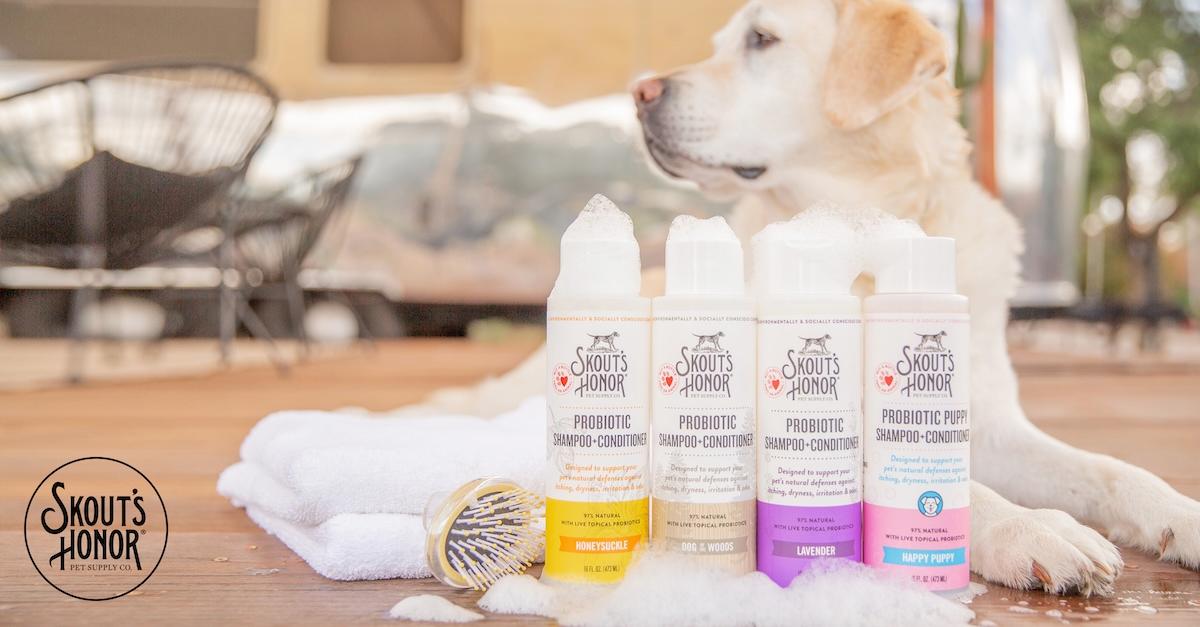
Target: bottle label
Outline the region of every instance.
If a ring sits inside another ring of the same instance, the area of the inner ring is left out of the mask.
[[[737,573],[754,570],[755,540],[754,440],[755,320],[752,312],[731,310],[696,313],[667,312],[655,315],[652,334],[653,402],[653,501],[652,538],[655,545],[674,551],[703,557],[705,561]]]
[[[544,572],[551,579],[580,582],[616,582],[622,578],[634,551],[646,542],[649,520],[647,473],[649,445],[649,317],[628,312],[550,312],[547,327],[548,406],[546,558]]]
[[[969,321],[967,315],[927,314],[876,314],[867,316],[866,339],[866,432],[864,534],[866,563],[900,573],[931,590],[943,591],[963,589],[969,584],[969,469],[970,465],[969,374]]]
[[[862,320],[857,316],[771,316],[758,319],[758,402],[758,569],[784,587],[816,559],[839,558],[861,561],[861,454]]]

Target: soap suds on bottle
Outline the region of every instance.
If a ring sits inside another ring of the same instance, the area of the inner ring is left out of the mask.
[[[481,608],[499,613],[529,613],[553,618],[565,625],[717,625],[740,624],[775,625],[883,625],[906,624],[941,625],[967,624],[975,614],[959,603],[849,561],[819,564],[796,579],[789,588],[781,588],[760,572],[737,576],[723,571],[699,567],[685,556],[648,552],[631,567],[622,583],[604,589],[546,585],[526,576],[510,576],[495,584],[479,602]]]
[[[631,218],[605,196],[596,194],[566,230],[561,240],[560,259],[560,271],[550,296],[606,295],[631,293],[635,296],[640,289],[641,260],[639,247],[635,237]]]
[[[390,618],[414,621],[421,621],[451,623],[463,623],[483,620],[484,616],[479,613],[459,606],[442,597],[433,595],[416,595],[404,599],[393,606],[389,612]]]
[[[672,222],[669,229],[667,241],[724,241],[739,242],[736,235],[723,217],[718,216],[706,219],[702,219],[689,215],[678,215]]]

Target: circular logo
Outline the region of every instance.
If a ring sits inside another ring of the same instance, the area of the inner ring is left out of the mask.
[[[660,390],[665,394],[670,394],[674,392],[678,386],[679,382],[679,378],[673,366],[668,364],[662,366],[658,373],[658,385]]]
[[[875,372],[875,385],[880,392],[889,393],[895,390],[897,385],[897,376],[892,364],[884,363],[879,366]]]
[[[565,364],[559,363],[554,369],[552,375],[552,383],[555,390],[560,395],[568,392],[570,388],[570,372],[568,368]]]
[[[138,588],[155,572],[165,553],[168,534],[167,514],[160,493],[145,475],[125,462],[105,457],[86,457],[67,462],[49,473],[36,488],[30,499],[25,513],[24,532],[27,553],[41,577],[54,588],[67,595],[81,600],[100,601],[118,598]]]
[[[917,506],[922,515],[926,517],[935,517],[939,515],[943,508],[943,498],[938,492],[932,491],[925,491],[918,498]]]
[[[773,367],[766,370],[763,381],[764,388],[769,397],[777,397],[783,392],[783,378],[781,370]]]

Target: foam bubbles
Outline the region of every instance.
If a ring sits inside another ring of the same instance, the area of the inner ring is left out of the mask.
[[[491,611],[522,611],[553,618],[566,625],[590,626],[627,624],[648,625],[718,625],[741,624],[772,625],[888,625],[901,624],[952,625],[968,623],[975,615],[961,604],[858,564],[846,562],[821,563],[796,579],[788,588],[780,588],[760,572],[740,576],[698,565],[688,557],[651,551],[635,562],[622,582],[611,588],[586,588],[543,584],[527,576],[508,576],[496,584],[480,601],[480,606]]]
[[[478,602],[479,607],[487,611],[500,614],[517,614],[547,616],[553,616],[556,597],[556,590],[529,575],[510,575],[502,578],[494,584]]]
[[[900,219],[879,209],[869,208],[850,209],[824,203],[813,206],[789,220],[768,225],[753,238],[754,252],[755,284],[760,294],[777,293],[848,293],[853,280],[868,267],[867,256],[877,241],[902,237],[921,237],[925,234],[915,222]]]
[[[667,242],[676,241],[716,241],[735,242],[739,241],[736,235],[723,217],[718,216],[706,219],[702,219],[689,215],[679,215],[672,221],[668,235]]]
[[[588,202],[578,216],[565,231],[562,240],[564,242],[601,241],[625,241],[633,238],[633,226],[632,219],[617,207],[615,203],[602,194],[595,194]]]
[[[666,243],[666,294],[742,295],[745,290],[744,263],[742,247],[737,236],[722,217],[700,219],[687,215],[680,215],[672,222]]]
[[[565,231],[561,241],[559,274],[550,296],[637,296],[640,289],[640,250],[634,234],[632,219],[604,195],[594,195],[576,219]]]
[[[452,623],[463,623],[479,621],[485,619],[482,614],[459,606],[442,597],[433,595],[417,595],[405,598],[393,606],[389,612],[390,618],[418,621]]]

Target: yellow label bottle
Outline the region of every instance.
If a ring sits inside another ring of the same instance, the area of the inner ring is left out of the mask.
[[[636,551],[645,546],[649,523],[648,501],[650,300],[640,297],[640,254],[629,217],[602,196],[595,197],[563,235],[559,277],[547,305],[547,339],[548,457],[545,580],[580,583],[615,583],[622,578]]]

